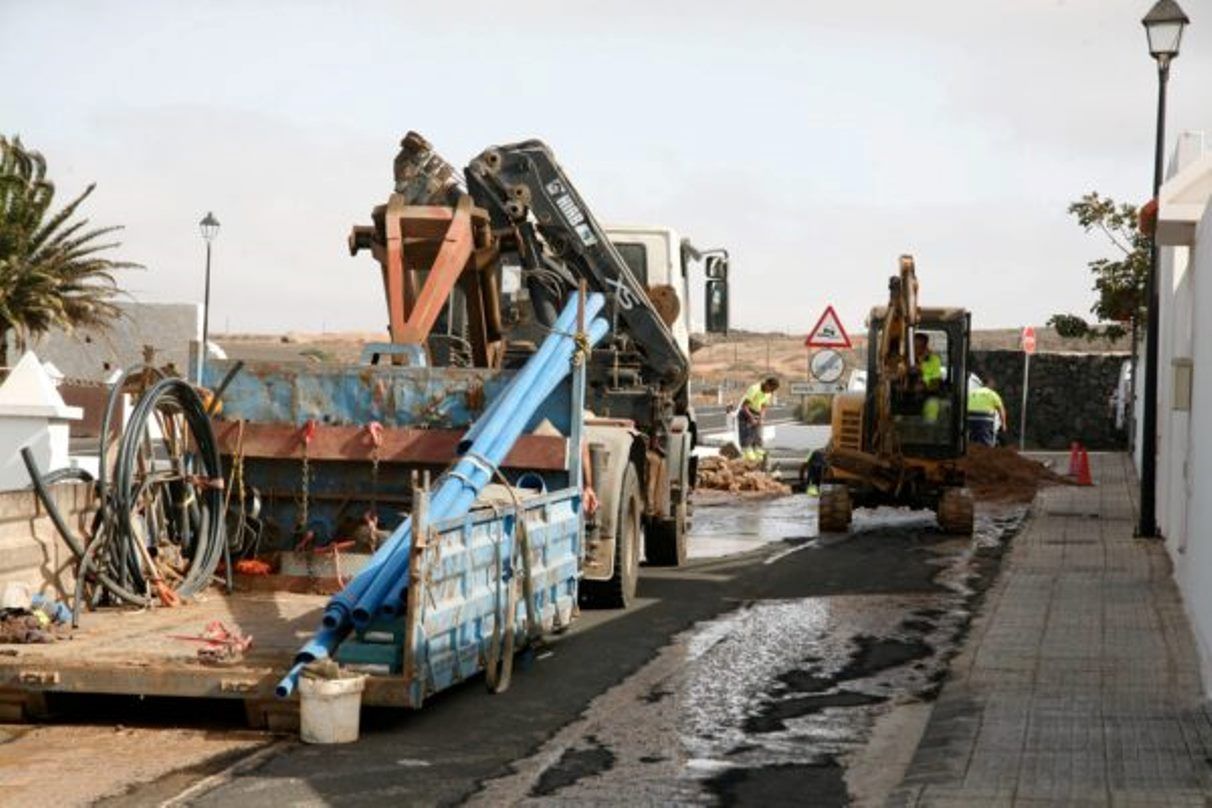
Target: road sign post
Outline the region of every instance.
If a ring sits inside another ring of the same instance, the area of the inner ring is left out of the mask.
[[[1029,370],[1030,358],[1036,349],[1036,340],[1035,331],[1032,326],[1028,326],[1023,329],[1021,339],[1021,346],[1024,353],[1024,361],[1023,382],[1022,403],[1020,416],[1020,451],[1025,451],[1025,446],[1029,381]]]
[[[845,359],[838,349],[848,349],[852,347],[852,343],[832,305],[828,305],[805,339],[805,346],[808,350],[807,363],[807,375],[811,381],[791,383],[792,392],[803,397],[811,395],[832,395],[845,391],[845,385],[841,380],[846,368]]]

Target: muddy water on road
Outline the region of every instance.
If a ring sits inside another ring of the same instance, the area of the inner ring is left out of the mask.
[[[771,543],[793,539],[807,540],[817,535],[817,517],[816,500],[803,495],[753,498],[738,504],[736,496],[725,492],[700,491],[695,494],[693,521],[689,535],[688,552],[691,558],[715,557],[750,551]]]
[[[849,767],[871,779],[872,763],[863,759],[875,724],[930,701],[941,686],[949,659],[966,629],[975,599],[990,581],[1003,545],[1021,522],[1026,509],[980,510],[976,538],[960,540],[939,534],[930,515],[888,510],[858,513],[854,532],[846,538],[815,537],[814,506],[803,496],[715,505],[695,510],[695,542],[701,556],[729,545],[748,550],[767,544],[773,565],[794,565],[793,585],[735,604],[735,608],[679,636],[645,667],[595,700],[580,720],[564,728],[531,758],[513,763],[514,775],[487,783],[472,801],[481,804],[536,801],[713,804],[779,804],[846,805],[857,791],[867,803],[881,798],[880,788],[846,781]],[[891,754],[883,747],[878,754],[908,762],[914,740],[910,738]],[[874,768],[895,769],[897,760],[876,760]]]

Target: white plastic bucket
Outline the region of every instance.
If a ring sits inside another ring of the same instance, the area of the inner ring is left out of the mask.
[[[347,743],[357,741],[359,736],[361,698],[365,682],[365,675],[335,679],[326,679],[301,676],[299,680],[300,704],[300,738],[304,743],[323,744]]]

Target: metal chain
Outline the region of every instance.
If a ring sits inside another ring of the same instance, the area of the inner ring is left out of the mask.
[[[375,421],[368,425],[372,440],[371,459],[371,489],[370,510],[376,521],[378,513],[378,485],[382,443],[382,426]]]
[[[305,443],[302,455],[301,499],[300,518],[299,522],[300,528],[305,530],[309,520],[309,495],[310,473],[308,451]]]
[[[314,420],[309,420],[303,430],[301,497],[300,522],[300,529],[305,535],[309,522],[309,488],[311,479],[309,457],[309,445],[316,432],[316,424]]]

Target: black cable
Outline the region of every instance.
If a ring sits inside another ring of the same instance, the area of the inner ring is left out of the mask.
[[[86,544],[75,534],[67,524],[45,485],[32,453],[28,447],[23,447],[20,453],[30,475],[34,491],[50,517],[56,529],[75,555],[82,560],[77,570],[76,595],[73,605],[73,627],[78,625],[79,609],[82,602],[83,581],[88,574],[87,561],[88,556]],[[122,599],[137,605],[147,605],[146,597],[127,590],[107,573],[103,571],[98,571],[97,578],[104,588]],[[99,537],[98,533],[103,523],[98,512],[98,518],[94,520],[94,537]],[[95,543],[95,539],[88,542],[90,546]]]
[[[174,592],[188,598],[208,587],[221,558],[227,560],[227,586],[231,589],[230,550],[227,545],[222,514],[222,469],[217,443],[205,406],[195,390],[181,378],[167,378],[152,368],[159,380],[139,398],[118,441],[111,480],[107,479],[109,426],[127,379],[147,368],[134,368],[125,372],[111,392],[103,420],[96,487],[101,504],[86,542],[74,534],[46,489],[50,483],[66,480],[91,481],[91,476],[79,469],[63,469],[42,475],[29,448],[20,451],[35,491],[60,535],[79,560],[72,623],[76,626],[84,598],[85,581],[94,579],[115,599],[139,606],[149,606],[154,598],[142,573],[142,554],[132,542],[143,541],[146,531],[137,528],[138,507],[148,492],[159,485],[175,505],[163,514],[161,529],[175,539],[187,568]],[[167,452],[173,467],[157,470],[156,444],[151,440],[150,423],[156,417],[166,442],[174,437],[166,422],[181,416],[185,425],[178,436],[180,451]],[[187,455],[183,450],[192,443],[195,450]],[[180,516],[174,511],[182,504]]]

